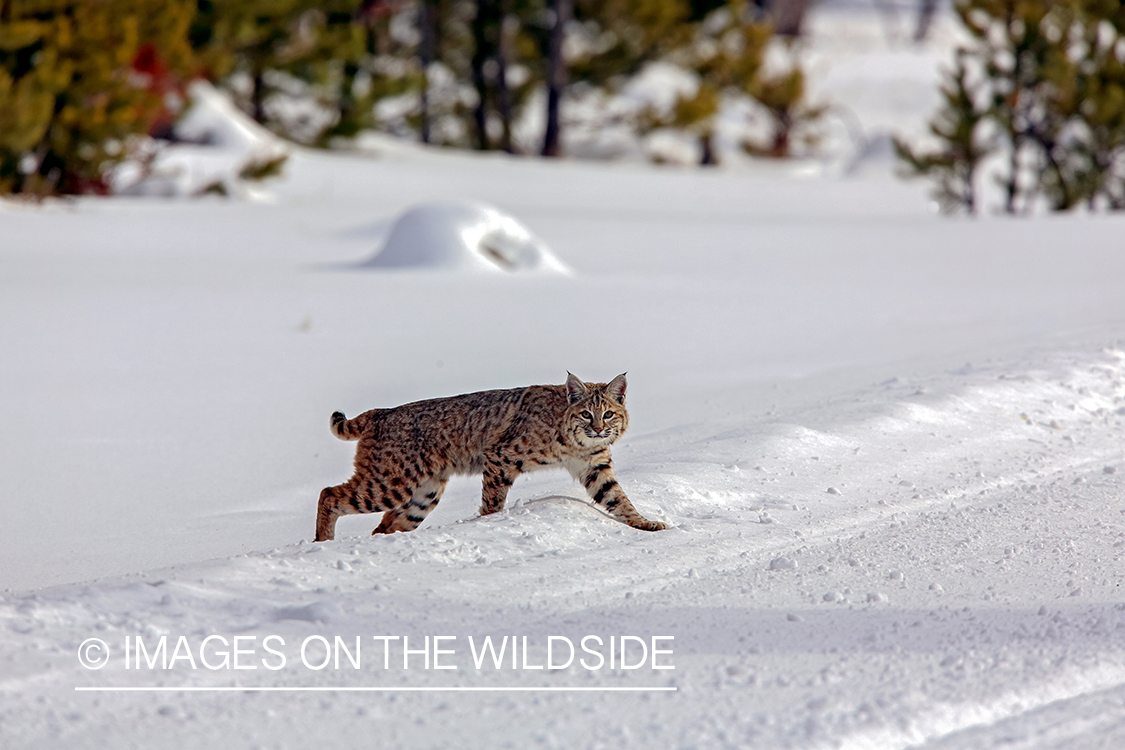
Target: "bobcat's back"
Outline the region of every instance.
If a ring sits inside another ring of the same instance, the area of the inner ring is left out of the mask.
[[[361,441],[357,451],[357,465],[365,453],[378,454],[380,462],[389,460],[401,464],[425,458],[437,468],[456,474],[479,470],[485,453],[509,433],[524,432],[528,437],[553,438],[566,406],[566,398],[559,386],[533,386],[525,388],[486,391],[411,403],[393,408],[368,411],[349,421],[341,413],[333,414],[333,432],[344,439]],[[379,465],[381,471],[393,470],[393,467]]]

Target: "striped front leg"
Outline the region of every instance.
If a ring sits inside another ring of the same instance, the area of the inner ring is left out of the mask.
[[[585,487],[594,504],[612,516],[635,528],[648,531],[666,530],[667,525],[661,522],[647,520],[636,510],[619,485],[614,474],[608,451],[596,453],[591,459],[591,463],[576,474]]]

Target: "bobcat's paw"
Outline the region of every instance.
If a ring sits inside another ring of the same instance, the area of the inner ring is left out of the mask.
[[[666,523],[655,521],[646,521],[641,522],[634,525],[637,529],[648,531],[655,531],[664,530],[668,528]]]

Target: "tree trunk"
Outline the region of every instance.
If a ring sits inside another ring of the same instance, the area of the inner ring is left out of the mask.
[[[472,81],[478,96],[478,101],[474,110],[474,146],[479,150],[488,150],[490,146],[487,131],[487,111],[488,89],[485,79],[484,66],[489,54],[487,35],[487,6],[490,0],[476,0],[476,13],[471,26],[474,45],[474,49],[470,64]]]
[[[937,9],[937,0],[921,0],[920,3],[918,22],[913,40],[920,43],[926,40],[930,28]]]
[[[782,36],[796,37],[801,35],[804,16],[808,5],[808,0],[769,0],[770,17],[776,33]]]
[[[1016,214],[1016,201],[1019,191],[1019,156],[1022,145],[1022,139],[1015,133],[1011,134],[1012,142],[1012,148],[1009,158],[1009,174],[1004,182],[1005,194],[1005,212],[1012,215]]]
[[[434,59],[435,37],[435,10],[429,0],[423,0],[419,8],[419,16],[418,21],[421,38],[419,55],[422,71],[422,78],[420,96],[420,138],[422,143],[429,144],[431,140],[428,83],[428,70]]]
[[[265,86],[263,78],[263,71],[259,69],[255,69],[252,76],[250,100],[251,108],[251,116],[257,123],[265,125],[266,117],[264,109]]]
[[[507,66],[509,50],[508,37],[508,32],[510,9],[510,0],[503,0],[501,18],[499,26],[496,58],[497,66],[497,79],[496,83],[497,101],[502,127],[501,141],[499,145],[500,149],[508,153],[514,153],[512,138],[512,103],[507,81]]]
[[[775,127],[770,155],[775,158],[788,158],[790,155],[790,138],[793,126],[792,119],[788,110],[775,113]]]
[[[713,140],[715,135],[709,130],[700,135],[701,156],[700,161],[700,166],[717,166],[719,162],[715,154]]]
[[[549,157],[561,156],[559,111],[561,96],[566,83],[566,71],[562,50],[566,23],[570,15],[570,0],[551,0],[554,17],[549,40],[547,80],[547,118],[542,155]]]

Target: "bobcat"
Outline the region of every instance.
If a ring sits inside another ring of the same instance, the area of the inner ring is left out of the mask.
[[[386,511],[373,534],[414,530],[437,505],[450,475],[483,473],[482,516],[502,510],[510,487],[519,473],[560,464],[585,486],[595,505],[633,527],[651,532],[667,528],[664,523],[646,520],[636,510],[615,480],[609,448],[626,430],[629,418],[624,406],[627,379],[623,373],[606,384],[584,383],[569,372],[566,384],[486,391],[368,411],[349,421],[340,411],[331,416],[331,430],[342,440],[358,440],[354,476],[344,484],[323,489],[319,497],[315,541],[333,540],[336,520],[340,515]]]

